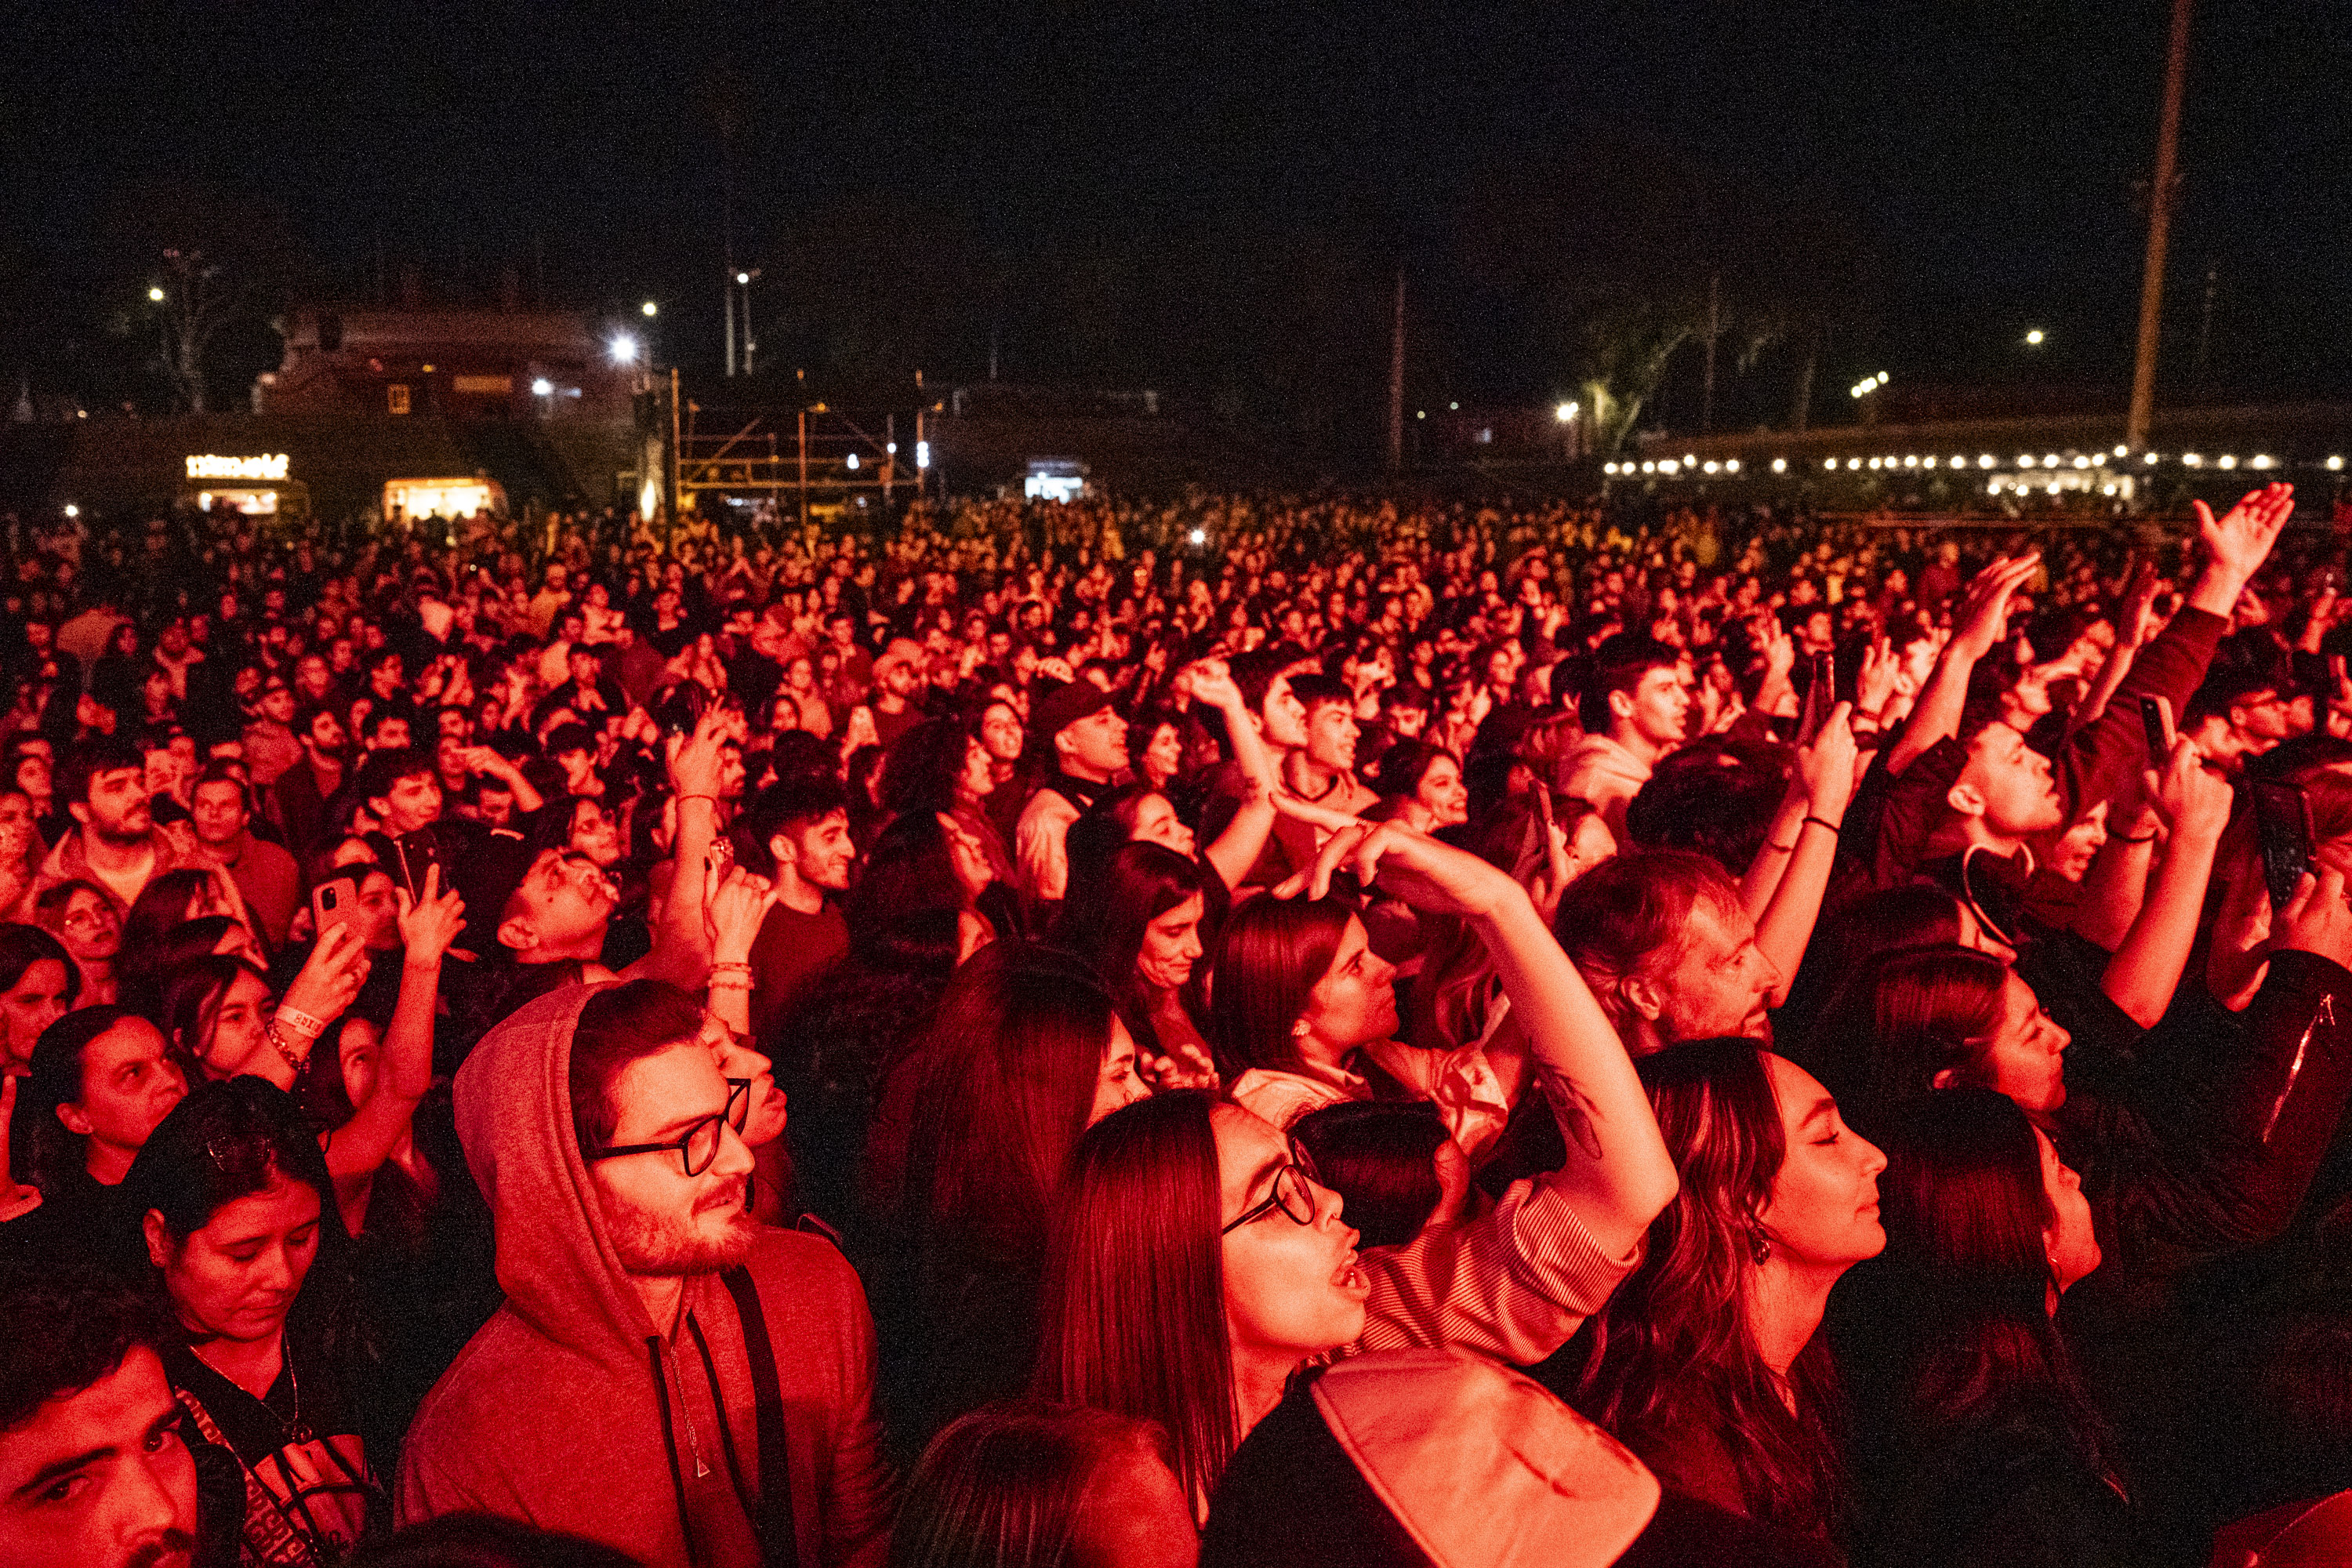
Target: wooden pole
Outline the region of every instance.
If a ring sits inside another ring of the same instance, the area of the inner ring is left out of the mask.
[[[2125,443],[2134,454],[2145,449],[2152,416],[2167,247],[2177,174],[2177,145],[2185,80],[2192,0],[2174,0],[2144,273],[2132,392]]]

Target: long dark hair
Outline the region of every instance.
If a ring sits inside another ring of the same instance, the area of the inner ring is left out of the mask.
[[[58,1106],[79,1103],[83,1096],[83,1059],[88,1047],[114,1026],[140,1016],[126,1006],[99,1005],[69,1012],[45,1029],[34,1047],[11,1123],[12,1163],[18,1176],[38,1187],[47,1198],[57,1198],[84,1169],[86,1139],[65,1127],[56,1115]]]
[[[1047,1248],[1036,1388],[1039,1396],[1156,1422],[1171,1436],[1176,1476],[1197,1510],[1204,1505],[1240,1437],[1222,1272],[1221,1189],[1212,1113],[1216,1100],[1204,1090],[1163,1092],[1117,1111],[1087,1131],[1069,1162]]]
[[[1937,1075],[1949,1070],[1958,1084],[1990,1087],[1989,1046],[2002,1019],[2004,991],[2011,971],[2000,960],[1972,949],[1952,945],[1886,952],[1853,972],[1825,1005],[1803,1048],[1822,1081],[1858,1123],[1872,1129],[1886,1109],[1931,1093]]]
[[[81,984],[78,967],[57,937],[37,926],[0,921],[0,993],[13,990],[35,964],[47,960],[61,964],[66,979],[66,998],[69,1009],[79,996]]]
[[[1890,1310],[1851,1313],[1877,1353],[1849,1354],[1879,1429],[1896,1445],[1932,1444],[1958,1429],[1981,1428],[2022,1407],[2057,1417],[2094,1468],[2105,1470],[2106,1431],[2049,1313],[2053,1278],[2044,1233],[2056,1220],[2042,1176],[2040,1140],[2024,1111],[1990,1088],[1962,1088],[1925,1096],[1891,1110],[1874,1132],[1889,1163],[1879,1179],[1886,1252],[1860,1276],[1865,1302]]]
[[[1173,1467],[1167,1436],[1150,1425],[1102,1411],[1052,1405],[1037,1400],[1014,1400],[990,1405],[959,1418],[930,1442],[909,1480],[891,1534],[890,1568],[1054,1568],[1072,1562],[1073,1535],[1093,1480],[1104,1464],[1122,1451],[1139,1453]]]
[[[1837,1521],[1843,1484],[1831,1415],[1838,1405],[1827,1352],[1818,1335],[1794,1363],[1785,1384],[1765,1362],[1749,1313],[1764,1209],[1787,1153],[1781,1115],[1760,1047],[1752,1039],[1716,1038],[1674,1044],[1637,1063],[1664,1139],[1681,1173],[1677,1196],[1651,1226],[1644,1259],[1591,1321],[1591,1346],[1580,1377],[1578,1405],[1638,1451],[1665,1446],[1684,1426],[1737,1435],[1727,1444],[1751,1517],[1826,1540]]]
[[[1087,957],[1134,1037],[1157,1047],[1157,1035],[1150,1024],[1150,1003],[1136,965],[1151,922],[1192,898],[1202,898],[1204,924],[1208,917],[1207,880],[1213,875],[1197,863],[1157,843],[1137,840],[1122,845],[1111,857],[1101,877],[1073,884],[1065,910],[1065,936]],[[1205,952],[1194,973],[1205,973]]]
[[[268,975],[247,962],[232,955],[208,954],[187,961],[164,979],[156,1020],[163,1031],[168,1049],[193,1086],[207,1078],[202,1060],[223,1001],[240,973],[252,975],[268,987]]]
[[[1340,900],[1260,897],[1232,911],[1218,937],[1207,1034],[1220,1073],[1228,1081],[1252,1068],[1290,1068],[1297,1060],[1293,1026],[1306,1014],[1314,987],[1328,971],[1353,910]]]
[[[184,1243],[227,1203],[265,1191],[279,1177],[310,1186],[320,1199],[318,1252],[286,1322],[289,1338],[316,1346],[339,1366],[369,1348],[357,1312],[352,1241],[343,1225],[317,1130],[288,1094],[261,1079],[247,1075],[225,1080],[193,1083],[188,1093],[158,1125],[134,1160],[123,1185],[129,1213],[137,1216],[156,1213],[175,1242]]]
[[[905,1194],[909,1220],[918,1238],[1008,1262],[1034,1261],[1070,1151],[1087,1126],[1114,1016],[1111,1000],[1083,966],[1065,954],[1015,942],[993,943],[958,970],[941,997],[919,1054],[920,1079],[914,1100]]]

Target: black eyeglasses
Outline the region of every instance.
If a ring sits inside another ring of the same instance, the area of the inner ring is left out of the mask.
[[[1276,1173],[1270,1195],[1223,1226],[1220,1235],[1228,1234],[1277,1208],[1287,1217],[1300,1226],[1311,1226],[1316,1220],[1317,1208],[1311,1184],[1319,1184],[1319,1178],[1309,1152],[1294,1141],[1290,1145],[1291,1161]]]
[[[690,1178],[705,1173],[714,1162],[723,1142],[722,1126],[740,1132],[747,1121],[752,1079],[729,1078],[729,1097],[723,1111],[697,1121],[677,1140],[663,1142],[614,1146],[585,1152],[586,1162],[593,1163],[631,1155],[675,1152],[680,1155],[684,1174]]]

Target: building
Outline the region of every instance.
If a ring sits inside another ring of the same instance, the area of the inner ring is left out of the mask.
[[[589,316],[573,312],[520,310],[354,309],[314,305],[293,312],[279,368],[262,375],[254,398],[257,414],[437,416],[457,421],[605,420],[628,418],[637,368],[620,360]]]

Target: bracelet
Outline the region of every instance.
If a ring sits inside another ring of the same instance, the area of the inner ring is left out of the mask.
[[[276,1011],[275,1021],[283,1024],[287,1028],[310,1041],[315,1041],[323,1035],[328,1026],[326,1022],[289,1005],[281,1004]]]
[[[677,804],[682,806],[687,802],[698,800],[708,801],[715,806],[718,803],[718,797],[712,795],[701,794],[679,795],[677,798]]]
[[[748,993],[754,988],[750,976],[731,976],[724,977],[714,974],[707,984],[707,988],[713,991],[719,989],[742,989]]]
[[[2135,846],[2153,844],[2160,835],[2153,831],[2145,837],[2134,837],[2124,836],[2115,836],[2112,841],[2119,844]]]
[[[747,961],[714,961],[710,966],[710,972],[714,974],[723,972],[738,972],[747,976],[753,973],[753,966]]]
[[[1801,834],[1803,826],[1817,826],[1830,831],[1834,835],[1842,833],[1842,828],[1839,825],[1815,816],[1808,815],[1802,820],[1801,826]]]
[[[298,1076],[305,1070],[309,1058],[308,1051],[299,1054],[289,1047],[273,1019],[265,1028],[265,1037],[279,1057]]]

